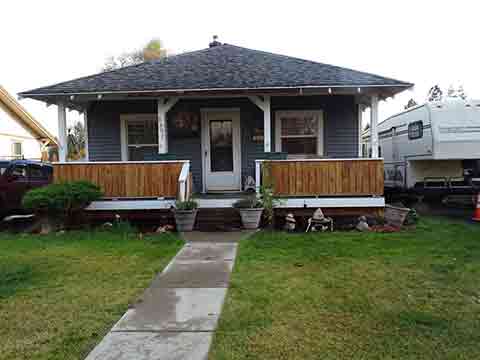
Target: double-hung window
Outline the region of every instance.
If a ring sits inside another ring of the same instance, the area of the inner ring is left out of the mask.
[[[280,111],[276,112],[275,124],[276,142],[275,150],[278,152],[285,152],[290,155],[299,156],[321,156],[324,154],[323,147],[323,111],[289,110],[287,111]]]
[[[22,142],[18,141],[14,141],[13,143],[12,141],[12,157],[16,159],[20,159],[23,158],[23,149]]]
[[[158,152],[158,122],[156,114],[126,114],[121,116],[122,128],[123,149],[122,160],[136,160],[141,161],[145,160],[146,153],[153,153]]]

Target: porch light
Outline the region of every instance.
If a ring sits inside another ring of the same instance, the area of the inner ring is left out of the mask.
[[[330,88],[328,88],[328,92],[331,96],[332,92],[332,89]]]
[[[357,93],[361,93],[361,89],[359,86],[357,89]]]
[[[103,96],[102,94],[98,94],[97,97],[98,100],[100,100],[104,97]]]

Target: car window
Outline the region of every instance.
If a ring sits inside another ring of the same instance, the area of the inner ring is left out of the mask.
[[[44,172],[41,166],[37,165],[30,165],[29,168],[30,174],[30,178],[35,179],[47,179],[46,172]]]
[[[15,165],[17,166],[14,166],[11,172],[11,173],[13,176],[22,177],[26,177],[27,175],[27,170],[25,166]]]
[[[0,176],[4,174],[7,168],[5,167],[0,167]]]

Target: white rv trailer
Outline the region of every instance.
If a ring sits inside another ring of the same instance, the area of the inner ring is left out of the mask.
[[[384,158],[385,193],[407,192],[425,195],[469,194],[477,192],[480,184],[480,100],[452,100],[428,103],[410,108],[385,120],[378,125],[379,139],[379,155]],[[369,131],[364,131],[362,138],[363,155],[368,157],[371,152]]]

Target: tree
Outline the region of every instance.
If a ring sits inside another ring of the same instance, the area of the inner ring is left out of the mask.
[[[86,133],[85,128],[82,122],[78,121],[73,126],[68,129],[68,158],[72,160],[77,160],[81,159],[85,157]]]
[[[464,90],[463,85],[459,85],[456,89],[453,85],[450,85],[447,92],[447,97],[452,98],[459,98],[463,100],[466,100],[467,97]]]
[[[417,106],[418,104],[412,97],[404,107],[405,110],[412,107]]]
[[[136,49],[128,52],[125,52],[117,56],[112,56],[107,59],[103,67],[103,71],[109,71],[121,68],[127,66],[138,64],[144,62],[162,58],[167,56],[167,52],[162,43],[160,39],[155,39],[151,40],[144,46],[140,49]]]
[[[428,102],[441,101],[443,97],[443,92],[439,86],[437,85],[436,85],[431,88],[430,89],[427,96],[427,100]]]

